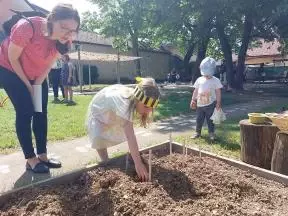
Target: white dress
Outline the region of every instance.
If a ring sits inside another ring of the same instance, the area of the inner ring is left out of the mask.
[[[122,85],[111,85],[113,86],[106,87],[100,91],[95,95],[90,103],[87,114],[86,125],[89,139],[91,143],[91,147],[97,149],[101,149],[113,146],[121,143],[127,140],[126,138],[123,127],[127,121],[133,121],[133,110],[129,110],[129,108],[131,101],[129,98],[133,93],[133,89],[126,87]]]

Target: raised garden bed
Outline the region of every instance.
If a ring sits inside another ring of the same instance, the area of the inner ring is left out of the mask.
[[[249,166],[251,171],[244,170],[245,164],[240,169],[223,162],[223,158],[218,159],[202,151],[201,157],[194,154],[195,150],[188,149],[188,156],[179,153],[169,154],[169,145],[165,145],[154,147],[152,161],[152,182],[141,183],[137,179],[131,159],[127,169],[125,156],[113,160],[106,166],[96,166],[85,169],[90,171],[84,172],[80,171],[40,183],[39,187],[30,187],[13,192],[2,197],[2,202],[0,206],[0,216],[56,215],[79,215],[83,216],[126,215],[223,215],[287,215],[288,209],[288,187],[276,181],[285,181],[286,177],[275,173],[275,181],[263,178],[253,173],[252,166]],[[272,178],[274,174],[257,168],[258,172],[263,172]],[[181,152],[181,146],[174,145],[174,152]],[[143,156],[144,160],[149,159],[145,150]],[[229,164],[237,163],[233,161]]]

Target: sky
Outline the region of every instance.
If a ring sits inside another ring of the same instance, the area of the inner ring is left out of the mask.
[[[92,4],[86,0],[28,0],[29,2],[34,4],[47,10],[51,11],[51,10],[56,4],[61,3],[68,3],[73,5],[78,11],[81,14],[86,11],[95,11],[97,10],[97,6],[94,4]]]

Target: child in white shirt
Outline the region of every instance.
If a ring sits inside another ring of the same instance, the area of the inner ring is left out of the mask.
[[[200,63],[200,70],[202,76],[197,79],[193,87],[195,88],[193,93],[192,98],[190,105],[191,108],[194,109],[196,108],[197,119],[196,120],[196,134],[190,138],[196,139],[200,137],[202,128],[205,118],[208,126],[208,130],[210,139],[213,140],[215,139],[214,131],[215,131],[213,122],[210,118],[214,112],[215,106],[217,110],[221,109],[221,88],[223,87],[219,79],[213,76],[216,70],[216,62],[212,57],[207,57]]]

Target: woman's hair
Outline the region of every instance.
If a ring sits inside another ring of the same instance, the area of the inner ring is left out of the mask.
[[[49,35],[52,35],[53,31],[53,22],[61,20],[65,20],[70,19],[75,20],[78,24],[78,26],[76,30],[77,31],[79,30],[80,22],[80,17],[77,10],[72,7],[72,5],[68,4],[57,4],[52,10],[50,14],[48,14],[47,19],[47,23],[48,31]]]
[[[149,97],[154,99],[158,99],[160,96],[160,92],[158,87],[154,79],[150,77],[146,77],[148,78],[142,78],[139,84],[138,85],[139,89],[143,92],[146,97]],[[130,97],[131,103],[130,103],[128,111],[133,115],[136,105],[136,104],[138,101],[133,94]],[[140,116],[140,120],[141,126],[146,127],[147,127],[148,119],[149,116],[146,114],[144,114]]]

